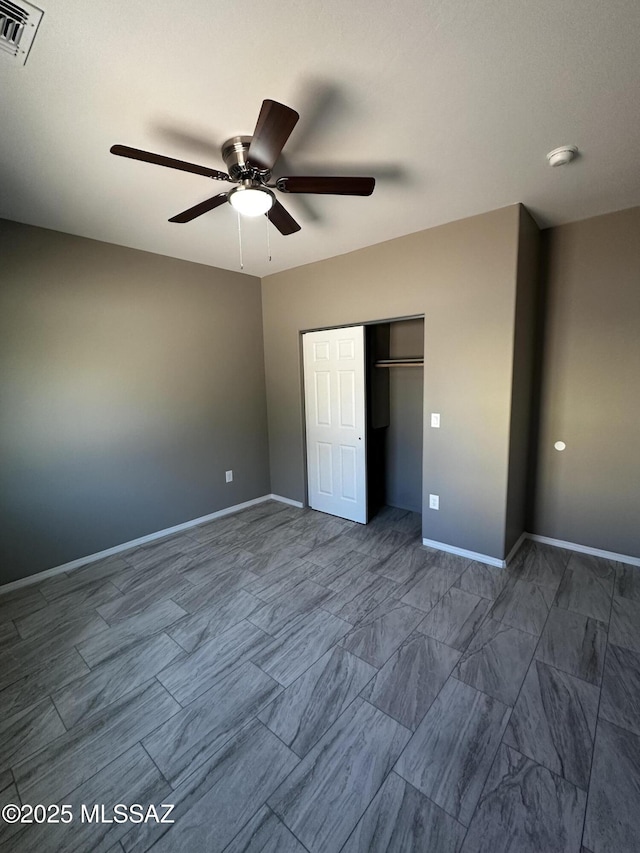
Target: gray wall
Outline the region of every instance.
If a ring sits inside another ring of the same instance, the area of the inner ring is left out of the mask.
[[[535,496],[530,532],[640,558],[640,207],[562,226],[543,232],[547,265],[547,306],[543,346],[540,431]],[[553,446],[556,440],[565,440],[568,449],[558,453]]]
[[[0,284],[0,453],[0,517],[2,521],[1,583],[69,561],[270,492],[269,482],[260,285],[257,278],[0,220],[1,279]],[[224,470],[234,469],[235,482],[225,486]]]
[[[386,436],[386,504],[418,512],[422,512],[422,456],[423,434],[423,392],[424,378],[423,369],[418,367],[389,369],[390,418]],[[416,318],[390,324],[390,357],[422,356],[424,352],[424,320]]]
[[[521,207],[517,273],[517,294],[516,298],[513,355],[512,396],[505,543],[505,554],[508,555],[527,526],[528,499],[530,492],[530,465],[531,441],[535,439],[535,430],[532,421],[534,406],[534,359],[539,317],[539,281],[540,231],[525,207]]]
[[[425,314],[424,413],[441,412],[442,429],[425,431],[423,453],[423,496],[431,492],[440,494],[440,511],[423,509],[423,535],[427,538],[500,558],[504,556],[516,278],[520,208],[516,205],[267,277],[262,283],[272,492],[305,502],[305,489],[299,333],[303,330]]]

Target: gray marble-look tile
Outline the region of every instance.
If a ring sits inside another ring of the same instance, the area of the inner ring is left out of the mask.
[[[602,683],[602,689],[599,713],[601,717],[611,723],[640,735],[640,653],[609,643],[606,658]]]
[[[213,755],[253,717],[282,690],[281,686],[251,663],[247,662],[223,676],[207,691],[185,707],[143,740],[144,747],[174,788],[183,782],[192,771]]]
[[[372,682],[362,692],[364,698],[409,729],[414,730],[423,718],[459,659],[461,653],[427,636],[420,635],[409,637],[379,671]]]
[[[13,775],[10,769],[6,769],[0,772],[0,792],[4,791],[9,787],[14,785],[14,780]]]
[[[534,659],[531,665],[512,715],[504,737],[505,743],[582,789],[586,791],[588,787],[599,697],[599,692],[597,687]]]
[[[158,565],[173,555],[178,555],[182,553],[182,543],[180,539],[176,537],[167,537],[167,538],[142,545],[122,553],[121,555],[127,563],[137,568],[141,568]]]
[[[258,718],[298,755],[304,756],[351,703],[376,672],[373,667],[338,646],[328,651],[287,688],[271,703],[258,714]]]
[[[156,681],[150,681],[109,706],[86,722],[58,737],[36,753],[12,767],[19,792],[24,801],[32,803],[59,802],[69,793],[127,750],[181,708]]]
[[[166,575],[157,580],[152,576],[139,586],[117,599],[97,608],[98,613],[111,625],[117,624],[143,612],[152,604],[168,598],[173,598],[195,587],[179,573]]]
[[[451,677],[445,685],[417,729],[395,767],[396,772],[447,812],[466,826],[471,818],[509,718],[510,708],[499,701]]]
[[[152,636],[168,628],[186,615],[184,610],[180,609],[172,600],[164,600],[152,604],[143,611],[109,628],[103,621],[105,629],[86,640],[79,643],[77,647],[84,660],[92,668],[105,661],[120,654],[138,643],[143,638]]]
[[[282,525],[274,529],[258,535],[247,538],[245,533],[240,539],[243,545],[248,550],[257,554],[266,553],[279,548],[283,548],[297,538],[296,531],[292,530],[288,525]]]
[[[356,699],[293,771],[268,801],[269,805],[303,844],[312,852],[333,853],[339,851],[364,812],[410,737],[409,731],[371,705],[360,699]]]
[[[100,580],[57,599],[52,603],[32,614],[15,620],[16,627],[22,638],[26,639],[60,630],[65,624],[77,621],[82,614],[89,613],[100,605],[122,598],[120,591],[109,581]]]
[[[47,698],[38,703],[0,720],[0,771],[13,766],[56,739],[65,732],[65,728],[51,700]]]
[[[407,589],[405,584],[401,587],[398,593],[403,603],[420,609],[424,612],[428,612],[432,609],[459,577],[456,573],[451,571],[447,566],[441,566],[432,562],[421,577],[414,585]]]
[[[585,822],[584,839],[585,846],[596,853],[637,853],[640,836],[640,737],[600,718],[597,728],[592,771]]]
[[[297,757],[265,727],[256,719],[246,726],[211,758],[190,775],[170,796],[175,808],[176,823],[172,826],[150,823],[132,828],[121,840],[126,853],[142,853],[153,846],[153,853],[174,853],[178,850],[195,852],[219,853],[227,846],[298,762]]]
[[[492,618],[536,636],[541,635],[554,595],[553,588],[538,585],[512,576],[506,584],[491,608],[490,614]]]
[[[129,823],[109,821],[113,816],[111,807],[118,803],[140,803],[145,809],[153,803],[163,815],[162,802],[171,802],[171,789],[142,747],[136,744],[63,798],[65,803],[70,805],[74,818],[72,824],[58,823],[33,824],[11,843],[12,853],[41,853],[46,850],[58,853],[74,853],[78,851],[90,851],[97,853],[107,850],[112,853],[120,838],[128,831]],[[104,805],[106,820],[82,821],[82,805],[86,806],[90,815],[95,803]],[[120,850],[119,844],[115,849]]]
[[[302,845],[271,810],[267,806],[263,806],[225,849],[224,853],[308,853]]]
[[[490,602],[486,599],[464,591],[456,587],[451,587],[417,627],[418,631],[436,639],[460,651],[464,651],[484,618],[490,606]]]
[[[6,771],[6,774],[0,774],[0,782],[5,781],[1,778],[7,774],[11,780],[7,784],[0,786],[0,810],[9,804],[21,806],[21,801],[19,796],[10,771]],[[24,832],[22,824],[13,824],[7,823],[3,820],[0,820],[0,850],[12,852],[15,848],[14,841],[9,845],[7,842],[19,833]]]
[[[601,679],[607,636],[606,625],[583,615],[553,606],[551,610],[536,652],[535,658],[598,686]]]
[[[190,555],[177,554],[170,556],[158,563],[143,568],[130,566],[118,574],[111,577],[111,582],[123,593],[131,593],[153,580],[157,582],[166,582],[168,577],[173,579],[181,573],[187,578],[187,570],[194,565],[199,565],[205,558],[201,556],[197,557]]]
[[[345,535],[353,537],[353,545],[354,549],[381,559],[388,557],[400,548],[410,543],[413,538],[410,534],[400,532],[391,528],[383,527],[373,532],[369,530],[361,531],[355,528]]]
[[[288,631],[275,638],[252,658],[258,666],[286,687],[293,683],[303,672],[320,658],[327,650],[344,637],[351,628],[350,624],[324,611],[317,610],[299,618],[291,625]]]
[[[472,562],[456,582],[454,586],[472,594],[491,600],[496,599],[499,595],[511,576],[505,569],[477,562]]]
[[[355,625],[360,622],[381,603],[393,596],[397,588],[397,584],[385,578],[369,572],[365,572],[354,578],[353,582],[332,594],[322,605],[323,609]]]
[[[156,676],[177,701],[184,705],[192,701],[211,687],[226,672],[253,658],[272,641],[271,637],[247,621],[242,621],[198,646],[186,659],[178,659]]]
[[[485,786],[462,849],[462,853],[529,853],[579,853],[586,798],[585,792],[503,744],[499,751]]]
[[[105,559],[93,562],[72,571],[49,578],[38,585],[38,590],[51,602],[85,588],[90,587],[100,580],[108,580],[131,567],[121,556],[114,555]]]
[[[608,623],[615,575],[615,564],[611,561],[579,553],[572,553],[558,590],[556,601],[556,606]]]
[[[7,593],[0,594],[0,623],[5,622],[26,616],[47,606],[48,602],[38,589],[28,586],[11,591]]]
[[[350,536],[348,532],[337,536],[321,544],[308,552],[305,556],[305,561],[325,567],[329,566],[342,556],[352,550],[358,550],[355,546],[354,540]]]
[[[347,634],[340,645],[377,668],[381,668],[403,642],[414,630],[424,616],[423,612],[398,601],[390,599],[382,604],[371,613],[357,626]]]
[[[247,617],[250,622],[273,636],[289,629],[295,620],[315,607],[320,606],[324,607],[332,594],[328,589],[309,580],[303,580],[289,591],[286,596],[280,597],[267,603]]]
[[[297,585],[304,580],[310,580],[316,582],[317,567],[313,564],[300,559],[294,558],[288,562],[274,567],[268,571],[260,574],[256,580],[247,585],[247,591],[267,602],[288,594]]]
[[[342,853],[408,853],[412,851],[432,851],[436,853],[457,853],[464,837],[466,828],[399,776],[391,772],[342,849]]]
[[[615,595],[624,598],[629,598],[640,602],[640,566],[633,566],[620,563],[615,563],[615,582],[614,591]]]
[[[80,678],[52,693],[52,699],[65,725],[69,729],[99,713],[107,706],[148,681],[175,659],[179,657],[183,659],[187,656],[182,648],[165,634],[161,633],[141,642],[93,669],[90,673]]]
[[[220,575],[232,570],[236,572],[248,571],[253,572],[253,566],[261,567],[263,559],[240,547],[216,557],[212,557],[205,552],[193,558],[190,567],[182,571],[185,577],[196,586],[213,581]]]
[[[629,598],[614,596],[611,614],[611,622],[609,634],[609,642],[640,653],[640,601]]]
[[[30,673],[40,669],[49,662],[62,655],[76,645],[108,628],[107,623],[96,613],[92,611],[64,625],[51,634],[35,637],[10,646],[0,657],[0,689],[20,680]]]
[[[509,565],[508,570],[509,574],[519,579],[547,587],[555,591],[560,583],[563,574],[572,552],[554,546],[527,540],[519,550],[514,559]]]
[[[89,668],[75,648],[53,660],[44,664],[41,668],[33,671],[0,692],[0,715],[9,716],[25,709],[46,698],[53,690],[63,686],[90,672]]]
[[[436,552],[432,549],[420,546],[406,545],[379,562],[374,571],[397,583],[411,586],[420,579],[434,559]]]
[[[227,594],[245,588],[259,577],[248,570],[230,569],[222,573],[218,573],[209,581],[198,586],[193,586],[175,595],[168,596],[188,613],[195,613],[210,605],[214,605]]]
[[[527,633],[523,632],[492,619],[487,619],[480,628],[460,660],[454,672],[455,677],[467,684],[480,690],[508,705],[514,704],[536,647],[537,638]]]
[[[264,606],[264,602],[243,589],[228,594],[215,603],[193,614],[187,615],[172,624],[167,633],[188,652],[193,652],[203,643],[242,621],[255,611]]]
[[[13,621],[8,621],[0,624],[0,650],[3,650],[7,648],[20,640],[17,630]]]
[[[354,550],[345,552],[332,563],[325,567],[316,564],[316,570],[313,578],[319,583],[333,591],[338,592],[349,586],[356,581],[363,575],[375,570],[379,562],[373,557]]]

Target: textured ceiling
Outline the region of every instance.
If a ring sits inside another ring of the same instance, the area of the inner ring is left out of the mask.
[[[640,3],[636,0],[538,0],[531,2],[500,0],[325,0],[321,2],[172,0],[38,0],[45,14],[26,66],[15,66],[0,56],[0,216],[6,218],[229,269],[238,269],[238,219],[228,204],[184,226],[166,222],[169,217],[226,188],[208,179],[110,155],[110,145],[120,143],[223,169],[219,145],[230,135],[251,133],[263,98],[279,99],[302,115],[273,174],[372,174],[378,182],[372,198],[279,196],[303,227],[299,233],[284,238],[271,227],[272,262],[268,263],[266,219],[243,220],[244,272],[264,275],[517,202],[525,203],[543,227],[640,204]],[[546,164],[545,153],[562,144],[577,144],[582,155],[569,167],[553,169]]]

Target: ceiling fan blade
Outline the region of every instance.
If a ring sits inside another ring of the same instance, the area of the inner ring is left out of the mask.
[[[169,219],[168,222],[185,223],[191,221],[201,215],[225,203],[228,197],[228,193],[224,192],[219,194],[196,205],[191,208],[184,211]]]
[[[272,208],[265,214],[275,227],[284,235],[289,235],[301,230],[301,226],[297,223],[280,202],[276,200]]]
[[[331,177],[309,176],[280,177],[276,183],[278,189],[283,192],[294,193],[334,194],[343,195],[368,196],[372,194],[375,186],[375,179],[370,177]]]
[[[248,151],[247,158],[251,164],[259,169],[272,169],[288,138],[299,119],[299,114],[294,110],[278,102],[266,98],[263,103]]]
[[[112,154],[184,171],[212,178],[218,180],[230,181],[229,175],[223,172],[217,170],[149,152],[123,145],[113,145],[110,150]]]

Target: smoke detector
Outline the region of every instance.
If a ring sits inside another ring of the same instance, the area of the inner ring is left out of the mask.
[[[574,159],[578,152],[578,148],[575,146],[562,146],[553,150],[546,155],[549,165],[553,167],[565,165],[569,163]]]
[[[24,0],[17,2],[10,0],[0,0],[0,59],[6,64],[7,60],[16,65],[25,64],[43,14],[42,10]]]

